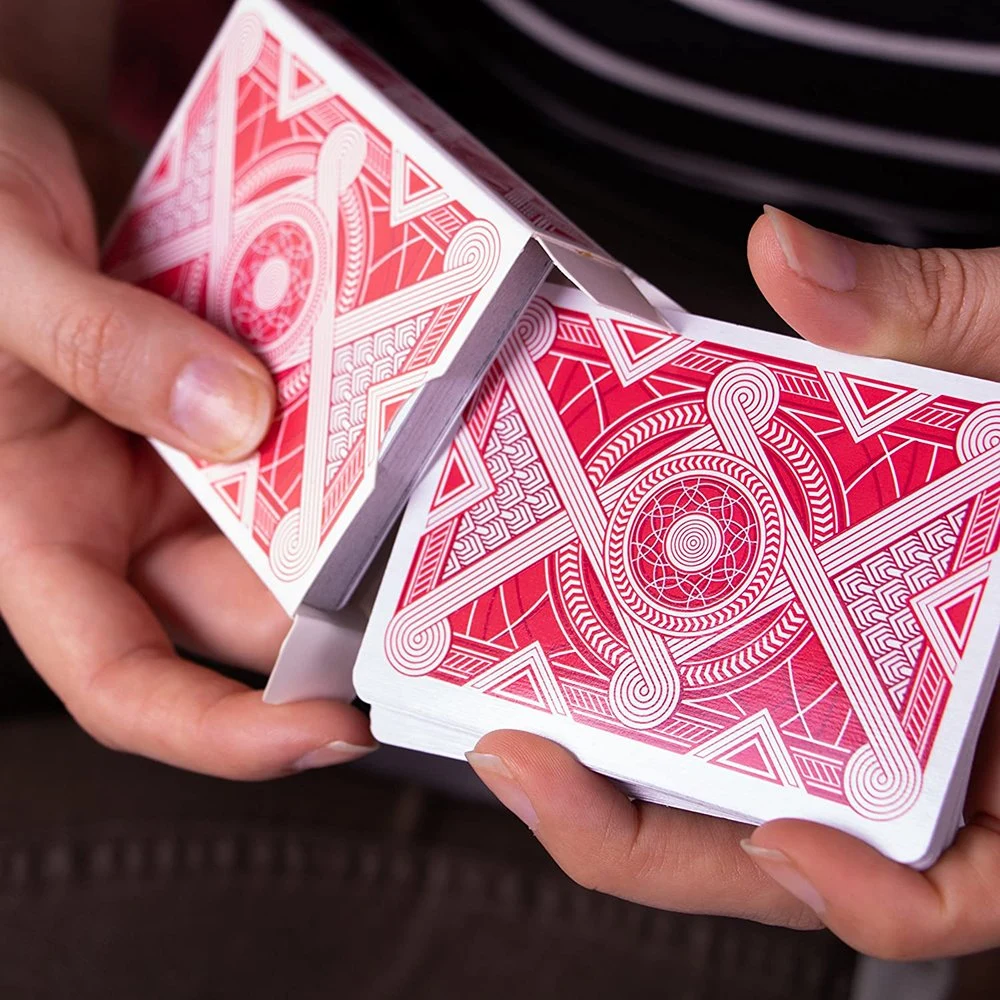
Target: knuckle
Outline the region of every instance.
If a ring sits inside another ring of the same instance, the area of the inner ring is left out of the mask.
[[[662,868],[667,845],[645,834],[641,809],[632,810],[633,820],[624,829],[611,814],[602,829],[575,850],[565,852],[564,856],[556,859],[567,875],[575,882],[585,888],[628,898],[632,897],[648,877]]]
[[[623,846],[619,847],[616,853],[619,860],[618,869],[629,884],[642,884],[650,877],[664,870],[673,856],[672,846],[667,839],[651,835],[649,825],[646,821],[647,810],[651,807],[644,803],[638,803],[634,810],[636,819]]]
[[[72,717],[85,733],[101,746],[109,750],[117,752],[123,752],[125,748],[115,732],[117,728],[110,718],[84,705],[73,705],[67,704],[67,709]]]
[[[603,829],[596,836],[576,837],[553,852],[555,859],[565,873],[575,882],[583,888],[602,891],[611,891],[609,884],[610,875],[609,856],[613,853],[608,844],[612,837],[611,831],[612,825],[609,816]]]
[[[45,189],[34,172],[27,167],[21,159],[14,156],[7,150],[0,149],[0,233],[7,235],[11,232],[35,227],[40,222],[51,222],[52,206]]]
[[[568,853],[556,853],[555,859],[565,874],[575,883],[585,889],[606,892],[611,892],[610,888],[605,885],[606,875],[590,858],[584,855],[580,856]]]
[[[908,927],[894,922],[880,921],[867,929],[862,940],[855,943],[858,950],[872,957],[887,961],[912,961],[924,957],[924,951],[920,942]]]
[[[795,931],[813,931],[822,929],[825,925],[815,912],[803,904],[790,910],[786,907],[775,907],[754,916],[761,922],[768,924],[785,927]]]
[[[912,251],[911,263],[914,280],[911,286],[911,301],[921,328],[934,342],[930,345],[953,352],[976,329],[978,317],[983,308],[986,284],[981,269],[973,255],[949,249],[932,248]]]
[[[58,379],[69,394],[93,407],[107,406],[115,397],[124,372],[127,368],[128,338],[126,321],[114,307],[76,306],[56,320],[52,329],[53,366]]]
[[[6,244],[16,232],[23,228],[26,221],[26,210],[25,199],[21,190],[16,186],[4,178],[0,171],[0,236]]]
[[[599,867],[594,861],[590,851],[573,844],[561,844],[555,847],[549,847],[550,852],[556,862],[565,874],[575,883],[586,889],[597,889],[602,876]]]
[[[141,704],[133,691],[129,697],[125,678],[126,672],[134,663],[141,666],[147,647],[139,646],[133,651],[118,658],[90,664],[76,684],[66,686],[63,693],[63,701],[70,714],[86,733],[107,749],[123,752],[134,752],[142,745]]]

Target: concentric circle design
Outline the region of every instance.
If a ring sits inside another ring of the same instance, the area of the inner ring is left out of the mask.
[[[679,642],[680,672],[686,690],[719,691],[743,685],[749,677],[794,654],[809,637],[806,619],[797,601],[791,600],[783,607],[750,624],[737,634],[729,633],[724,644],[713,644],[713,636],[741,619],[724,620],[718,628],[684,633]],[[631,653],[611,606],[603,598],[600,580],[575,539],[554,552],[546,566],[555,611],[568,640],[593,669],[611,676]],[[789,484],[789,495],[813,545],[821,544],[837,534],[845,520],[826,450],[805,425],[793,416],[780,411],[758,435],[783,480]],[[637,413],[633,420],[613,426],[583,458],[587,475],[596,490],[627,473],[638,455],[659,445],[669,447],[681,433],[703,426],[707,418],[703,401],[693,392],[688,396],[672,397]]]
[[[231,332],[241,338],[264,359],[272,371],[279,372],[306,359],[308,355],[308,335],[327,291],[329,260],[329,241],[326,223],[318,210],[306,201],[290,200],[266,211],[251,222],[234,242],[224,273],[225,318]]]
[[[723,532],[718,522],[707,514],[691,513],[674,520],[663,540],[668,561],[681,572],[696,573],[709,570],[719,557],[723,546]],[[648,541],[656,537],[656,532],[651,531],[647,538],[644,554],[658,561],[660,555],[656,552],[649,553]]]
[[[618,503],[610,518],[605,551],[606,568],[626,607],[641,623],[671,636],[712,631],[731,622],[755,604],[774,577],[783,552],[784,536],[781,516],[771,488],[754,469],[737,458],[704,451],[671,458],[634,482]]]
[[[406,609],[391,620],[385,635],[385,651],[390,662],[396,670],[409,676],[420,676],[432,672],[442,663],[451,645],[452,631],[447,618],[435,620],[429,623],[421,615],[420,604]]]
[[[1000,446],[1000,403],[988,403],[979,407],[968,415],[960,427],[957,436],[956,449],[961,462],[968,462],[979,456]]]
[[[231,315],[234,331],[252,344],[264,346],[280,341],[294,324],[308,298],[313,274],[313,260],[309,233],[294,220],[284,220],[270,225],[258,234],[242,255],[230,294]]]
[[[897,760],[892,763],[897,765],[892,771],[887,771],[876,755],[870,743],[857,748],[848,761],[844,773],[844,789],[848,802],[855,811],[872,820],[885,821],[897,818],[911,809],[919,795],[922,783],[920,770],[914,759]]]
[[[265,260],[258,269],[253,281],[251,293],[253,302],[261,312],[275,312],[290,298],[297,299],[301,302],[304,298],[301,287],[295,290],[295,296],[289,296],[292,283],[292,266],[286,256],[277,255]],[[303,242],[300,235],[299,246]],[[302,275],[298,275],[299,281]],[[311,272],[311,261],[309,268]]]
[[[557,322],[554,309],[548,301],[536,297],[522,313],[514,327],[513,336],[520,339],[532,360],[538,360],[549,350],[556,336]]]
[[[241,17],[234,26],[232,38],[230,44],[235,61],[235,68],[238,74],[242,76],[250,71],[256,63],[263,49],[265,38],[264,24],[256,14],[249,14]]]

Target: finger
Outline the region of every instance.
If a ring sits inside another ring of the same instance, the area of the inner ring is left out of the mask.
[[[166,299],[99,275],[39,235],[12,229],[4,246],[4,265],[0,272],[0,295],[5,305],[0,317],[0,349],[9,352],[84,405],[121,427],[161,440],[187,452],[216,461],[235,460],[255,449],[271,424],[275,402],[273,382],[262,364],[221,332]],[[4,393],[3,410],[16,422],[19,414],[32,412],[32,394],[27,388],[23,395]],[[0,201],[0,229],[5,211]]]
[[[749,852],[761,869],[812,908],[829,928],[854,948],[874,956],[896,960],[941,957],[977,951],[1000,944],[1000,825],[975,822],[961,830],[955,844],[925,873],[891,861],[866,844],[836,830],[801,821],[779,820],[760,827],[749,840]]]
[[[182,533],[163,537],[134,558],[128,575],[138,591],[146,599],[180,645],[210,658],[266,673],[270,671],[291,625],[290,619],[231,542],[209,523],[203,521]]]
[[[1000,315],[1000,250],[906,249],[858,242],[818,230],[781,211],[768,207],[751,231],[748,244],[749,265],[762,292],[781,317],[806,339],[838,350],[902,360],[989,378],[1000,376],[1000,339],[994,335]]]
[[[181,648],[208,658],[262,672],[271,671],[291,621],[233,544],[222,534],[176,476],[149,447],[136,450],[133,475],[137,528],[132,537],[133,553],[128,566],[128,578],[167,628],[171,637]]]
[[[82,548],[35,546],[8,557],[0,566],[0,610],[26,655],[80,723],[102,743],[188,769],[228,778],[257,780],[356,758],[373,749],[365,716],[346,704],[317,700],[281,706],[265,705],[260,694],[234,681],[174,656],[165,634],[146,605],[119,575],[119,568],[107,566]]]
[[[0,350],[10,353],[83,404],[120,426],[157,438],[193,454],[215,460],[233,460],[253,451],[269,427],[274,407],[274,389],[267,371],[255,358],[217,330],[164,299],[95,274],[96,241],[92,208],[68,137],[53,113],[36,99],[14,87],[0,83],[0,231],[3,235],[3,255],[0,259],[0,296],[5,306],[0,318]],[[40,407],[38,380],[16,376],[0,362],[4,391],[0,406],[0,422],[6,435],[40,429],[36,423],[54,418],[50,398]]]
[[[704,912],[745,917],[797,927],[819,927],[817,917],[797,899],[761,873],[739,847],[748,827],[678,809],[632,802],[611,783],[582,766],[566,749],[539,737],[511,731],[500,731],[486,735],[468,757],[472,767],[503,804],[520,816],[568,876],[587,887],[649,905],[684,912]]]
[[[97,238],[91,201],[69,136],[56,114],[36,96],[8,82],[0,81],[0,205],[4,206],[6,218],[13,212],[19,225],[42,234],[63,245],[83,262],[96,265],[98,254]]]

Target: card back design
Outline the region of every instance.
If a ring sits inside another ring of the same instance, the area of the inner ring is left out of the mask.
[[[166,457],[187,479],[198,478],[213,500],[211,511],[291,611],[303,594],[299,583],[315,573],[322,544],[337,530],[338,518],[369,484],[391,424],[460,330],[470,308],[501,264],[501,236],[496,226],[456,199],[402,137],[381,132],[301,47],[302,29],[290,30],[287,15],[271,25],[267,5],[232,18],[221,46],[174,119],[155,162],[147,171],[105,256],[109,273],[166,295],[226,330],[258,354],[276,377],[279,399],[277,418],[258,455],[239,466],[208,466],[171,453]]]
[[[503,200],[534,229],[599,254],[604,253],[590,238],[424,94],[369,49],[320,11],[304,7],[298,12],[311,27],[375,87],[387,96],[451,156]]]
[[[996,626],[978,618],[1000,537],[1000,404],[947,396],[869,376],[864,363],[827,354],[829,365],[698,339],[566,305],[571,294],[532,303],[471,403],[420,510],[419,539],[385,635],[384,654],[398,676],[428,678],[595,728],[843,806],[869,821],[895,820],[913,808],[958,671],[984,671]]]

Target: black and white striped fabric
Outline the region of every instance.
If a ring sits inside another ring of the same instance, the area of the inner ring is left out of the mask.
[[[572,173],[596,177],[602,191],[654,182],[689,191],[692,201],[720,208],[771,201],[850,232],[901,243],[1000,244],[1000,2],[996,0],[462,0],[357,0],[330,0],[326,5],[464,122],[523,168],[514,146],[519,139]]]
[[[742,198],[813,206],[852,217],[888,239],[911,243],[941,232],[975,243],[996,232],[1000,168],[1000,5],[991,0],[781,0],[615,0],[595,4],[574,0],[480,0],[505,27],[490,60],[516,91],[568,130],[689,183]]]

